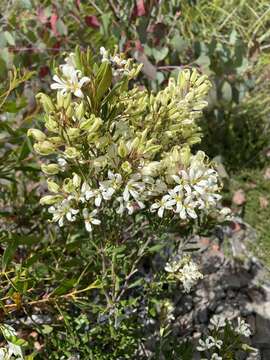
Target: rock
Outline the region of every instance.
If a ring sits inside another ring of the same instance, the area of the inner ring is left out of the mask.
[[[206,324],[208,322],[209,316],[209,312],[207,307],[203,307],[205,308],[199,308],[197,311],[196,317],[198,322],[201,323]]]
[[[242,271],[235,274],[230,274],[225,276],[223,280],[223,282],[226,286],[228,288],[234,290],[238,290],[244,287],[247,287],[251,281],[251,275],[246,271]]]
[[[257,314],[256,315],[256,331],[253,337],[253,343],[255,347],[266,349],[269,350],[269,355],[270,353],[270,320],[266,319],[261,316]]]

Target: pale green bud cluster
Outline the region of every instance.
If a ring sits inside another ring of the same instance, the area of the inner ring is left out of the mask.
[[[36,95],[45,110],[44,118],[45,132],[31,128],[28,133],[36,142],[33,149],[42,156],[49,156],[47,161],[41,166],[41,170],[48,176],[48,188],[52,195],[47,195],[40,200],[42,204],[52,205],[48,211],[53,214],[53,220],[62,226],[66,220],[70,221],[83,220],[88,231],[92,231],[93,225],[100,225],[100,219],[108,215],[108,211],[114,211],[121,216],[139,211],[157,213],[159,217],[165,216],[179,218],[184,221],[197,218],[200,212],[208,212],[220,198],[217,174],[209,165],[204,153],[191,154],[190,146],[200,140],[200,130],[196,122],[197,118],[201,116],[202,110],[207,104],[205,98],[210,87],[210,81],[196,71],[185,70],[180,72],[177,81],[170,79],[167,87],[156,94],[148,92],[137,87],[129,89],[128,82],[138,74],[140,67],[131,60],[124,60],[121,54],[112,56],[103,48],[101,64],[95,63],[90,54],[69,55],[65,64],[60,66],[51,88],[57,90],[56,97],[40,94]]]

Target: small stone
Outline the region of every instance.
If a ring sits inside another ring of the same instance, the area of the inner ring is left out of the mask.
[[[206,323],[208,322],[209,316],[208,309],[206,308],[202,308],[197,311],[197,318],[199,323],[207,324]]]
[[[231,299],[235,297],[235,292],[233,290],[229,289],[227,292],[227,295],[229,299]]]

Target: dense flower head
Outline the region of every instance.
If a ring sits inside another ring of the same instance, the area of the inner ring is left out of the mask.
[[[125,60],[122,55],[116,53],[112,55],[101,47],[101,62],[94,62],[94,55],[77,51],[66,58],[65,63],[58,68],[51,88],[57,90],[55,99],[43,94],[37,95],[44,108],[45,132],[30,128],[29,133],[36,141],[33,149],[42,156],[49,156],[42,166],[42,170],[48,177],[48,188],[51,193],[41,199],[41,203],[50,205],[49,211],[53,216],[52,220],[63,226],[65,222],[84,221],[86,230],[90,232],[98,228],[102,221],[105,211],[112,211],[121,216],[131,215],[139,211],[145,211],[155,217],[179,221],[188,221],[196,219],[203,213],[207,213],[215,207],[220,198],[218,176],[203,152],[191,153],[191,146],[200,140],[200,130],[196,122],[197,118],[201,116],[202,110],[207,104],[204,99],[210,87],[207,77],[201,75],[195,70],[182,70],[176,80],[172,78],[166,88],[155,94],[135,86],[129,89],[129,81],[137,76],[141,66],[134,63],[132,59]]]
[[[199,269],[198,265],[192,260],[187,256],[184,257],[180,259],[175,259],[165,265],[165,271],[169,274],[169,278],[175,279],[179,280],[182,284],[186,293],[190,292],[192,287],[196,284],[198,280],[203,278],[203,276]]]

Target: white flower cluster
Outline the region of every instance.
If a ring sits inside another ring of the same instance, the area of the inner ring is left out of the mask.
[[[187,219],[189,217],[195,219],[197,218],[197,214],[196,210],[203,210],[215,205],[222,197],[217,193],[219,189],[218,184],[218,177],[216,171],[212,169],[207,169],[196,161],[194,161],[188,170],[189,171],[181,170],[178,175],[172,175],[172,177],[177,184],[174,188],[168,190],[168,193],[163,196],[161,200],[155,203],[151,207],[150,211],[157,211],[159,217],[163,217],[164,210],[171,210],[175,213],[183,220]]]
[[[87,182],[83,182],[79,176],[75,174],[72,181],[73,185],[71,190],[67,197],[50,207],[49,211],[53,216],[52,220],[59,223],[59,226],[63,226],[65,220],[72,222],[76,220],[76,216],[80,212],[79,208],[84,207],[81,213],[85,223],[87,231],[91,232],[93,228],[92,225],[98,225],[102,222],[96,217],[101,210],[104,202],[112,201],[110,208],[115,210],[117,214],[122,215],[126,212],[131,215],[137,210],[148,208],[152,213],[157,212],[158,217],[162,218],[166,211],[169,216],[179,216],[181,220],[192,219],[197,219],[197,211],[205,211],[216,204],[220,197],[216,192],[218,191],[217,174],[213,169],[205,169],[201,163],[200,167],[197,161],[193,161],[190,167],[186,170],[181,170],[178,174],[171,177],[178,185],[170,189],[163,178],[155,178],[137,173],[125,178],[119,173],[114,173],[109,170],[106,178],[98,183],[98,187],[94,187]],[[185,288],[192,286],[191,278],[187,276],[183,273],[182,277]],[[194,270],[187,267],[186,271],[190,271]]]
[[[205,340],[199,339],[199,345],[196,349],[201,352],[206,352],[210,350],[210,349],[215,350],[215,351],[211,356],[210,360],[222,360],[222,358],[216,351],[221,350],[223,344],[222,340],[212,336],[208,336]],[[228,322],[236,334],[238,334],[246,337],[250,337],[251,333],[249,324],[248,324],[243,320],[238,317],[237,320],[237,325],[234,327],[230,320],[229,322]],[[225,319],[217,315],[216,315],[211,318],[210,322],[211,324],[214,328],[215,332],[222,330],[225,326],[226,324]]]
[[[165,266],[165,271],[167,271],[171,276],[180,280],[183,285],[184,289],[186,292],[190,292],[191,288],[196,284],[199,279],[203,278],[203,276],[200,272],[197,265],[192,260],[186,261],[188,260],[184,259],[179,261],[176,260],[171,263],[167,263]]]
[[[10,360],[14,359],[19,360],[24,360],[24,359],[21,347],[17,345],[12,343],[12,342],[7,340],[7,346],[5,347],[1,347],[0,350],[0,360]],[[1,329],[5,338],[7,338],[16,337],[16,333],[14,329],[11,326],[7,325],[3,325],[2,324]]]
[[[109,55],[109,52],[103,47],[101,47],[100,50],[100,54],[102,57],[102,62],[106,62],[107,61],[111,63],[113,70],[113,74],[114,76],[123,75],[129,75],[130,71],[129,66],[129,61],[121,58],[118,53],[113,56]]]
[[[85,84],[89,83],[90,79],[87,77],[82,75],[81,71],[77,70],[74,59],[74,55],[72,52],[65,60],[66,64],[60,66],[61,76],[56,75],[52,76],[55,83],[51,84],[51,89],[58,90],[60,91],[62,95],[66,95],[68,92],[73,93],[76,97],[83,98],[84,95],[81,89]]]
[[[96,225],[100,225],[103,211],[107,202],[107,207],[121,216],[125,214],[132,215],[135,211],[142,210],[157,214],[159,218],[167,217],[186,221],[197,218],[200,212],[206,212],[215,207],[220,198],[217,172],[209,166],[204,153],[199,150],[196,155],[191,155],[189,146],[182,148],[178,145],[165,147],[155,142],[155,135],[149,128],[141,129],[133,118],[122,111],[121,116],[116,117],[109,128],[103,118],[94,114],[89,103],[96,101],[91,99],[91,87],[97,86],[93,80],[82,74],[81,68],[76,69],[77,55],[71,53],[65,60],[65,64],[60,66],[51,88],[58,91],[55,105],[48,96],[40,94],[46,112],[45,121],[48,130],[58,136],[49,137],[38,129],[29,129],[29,133],[38,142],[33,146],[40,155],[57,154],[57,163],[42,164],[42,171],[49,176],[67,172],[71,163],[75,172],[73,179],[65,178],[61,186],[50,179],[48,181],[48,189],[56,195],[49,195],[41,199],[41,203],[51,205],[48,212],[52,214],[52,220],[63,226],[65,221],[73,222],[77,219],[83,219],[87,231],[91,232]],[[124,60],[117,53],[112,56],[103,46],[100,50],[103,62],[108,61],[108,66],[129,78],[135,77],[139,67],[133,64],[132,59]],[[159,102],[155,100],[153,95],[148,97],[146,93],[131,90],[126,97],[130,102],[130,107],[138,96],[143,95],[142,109],[148,109],[151,120],[156,112],[161,110]],[[172,116],[171,122],[180,115],[177,107],[174,109],[170,108],[168,116]],[[198,75],[195,71],[190,78],[190,83],[194,82]],[[190,287],[184,273],[182,277],[186,288]],[[187,79],[183,78],[178,85],[179,89]],[[164,112],[171,105],[166,103],[164,107]],[[78,165],[83,168],[78,176]],[[91,151],[87,148],[90,143],[93,148]]]
[[[248,324],[243,320],[238,317],[237,322],[237,326],[235,328],[235,332],[239,334],[240,335],[247,337],[250,337],[251,335],[250,325]]]
[[[198,351],[206,351],[214,347],[218,349],[221,349],[222,344],[223,346],[223,341],[215,338],[211,336],[208,336],[205,341],[201,339],[199,339],[199,346],[197,348]]]
[[[237,324],[235,328],[234,326],[234,331],[241,336],[250,337],[251,335],[250,325],[248,324],[243,320],[239,317],[237,319]],[[217,329],[224,328],[226,324],[224,319],[221,317],[217,315],[214,315],[210,321],[210,322],[212,326]],[[229,323],[232,327],[233,325],[231,321],[230,320]]]

